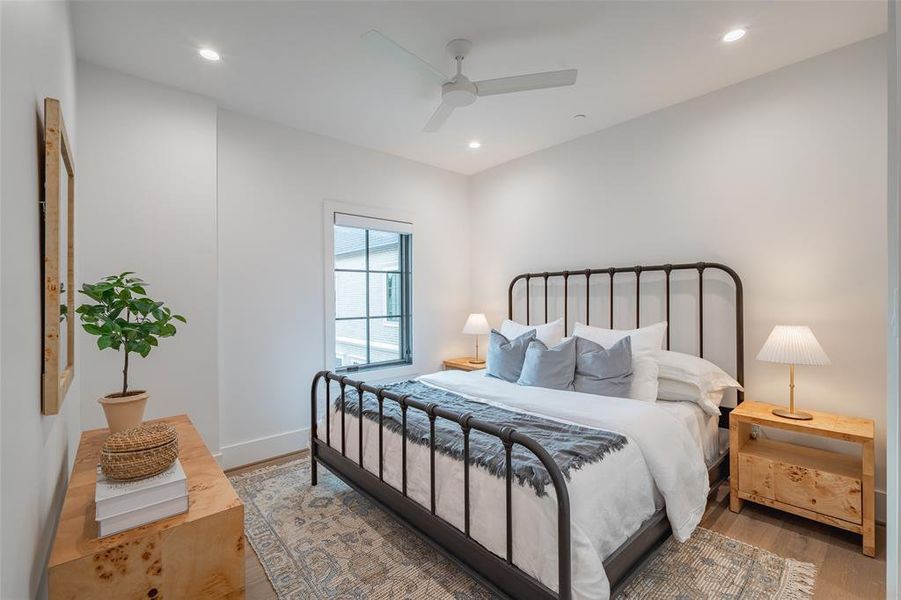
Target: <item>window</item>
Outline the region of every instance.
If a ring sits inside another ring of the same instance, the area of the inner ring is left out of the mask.
[[[335,367],[340,370],[351,371],[365,368],[412,363],[411,332],[411,260],[412,230],[409,224],[335,212],[334,237],[335,322]]]

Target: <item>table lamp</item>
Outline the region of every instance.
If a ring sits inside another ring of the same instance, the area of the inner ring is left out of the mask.
[[[832,364],[809,327],[805,326],[794,326],[776,325],[772,331],[757,356],[757,360],[774,363],[790,365],[790,403],[788,411],[783,408],[772,409],[772,413],[781,417],[799,420],[809,420],[813,418],[811,414],[800,411],[796,412],[794,408],[794,367],[798,365],[821,366]]]
[[[470,359],[469,363],[478,365],[485,364],[484,360],[479,359],[479,353],[478,336],[482,335],[486,335],[491,332],[491,328],[485,315],[481,313],[473,313],[468,318],[461,333],[476,336],[476,348],[475,359]]]

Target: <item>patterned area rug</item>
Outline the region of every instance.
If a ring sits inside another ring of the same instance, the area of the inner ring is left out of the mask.
[[[322,467],[319,471],[319,485],[310,487],[309,459],[304,458],[231,476],[230,480],[245,503],[245,526],[247,538],[254,548],[280,600],[323,599],[364,599],[455,600],[492,598],[492,594],[444,556]],[[680,545],[670,538],[617,597],[621,599],[662,599],[806,600],[812,598],[816,573],[813,565],[779,557],[760,549],[699,527],[689,542]]]
[[[783,558],[759,548],[699,527],[688,541],[681,544],[671,537],[643,566],[640,571],[617,596],[617,600],[652,599],[692,600],[697,599],[788,600],[807,600],[813,597],[816,569],[814,564]]]

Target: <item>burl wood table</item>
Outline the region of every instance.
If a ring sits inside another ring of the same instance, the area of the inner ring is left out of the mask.
[[[873,420],[809,411],[814,417],[809,420],[793,420],[773,414],[774,405],[746,400],[730,413],[730,507],[733,512],[740,512],[744,501],[751,501],[862,535],[862,552],[871,557],[876,555],[874,474],[875,470],[874,446],[875,432]],[[860,456],[851,455],[762,438],[753,439],[751,435],[753,425],[860,444]]]
[[[182,415],[158,420],[173,425],[179,434],[179,457],[187,477],[189,496],[189,512],[99,539],[94,506],[96,471],[101,446],[109,430],[102,429],[83,432],[65,499],[48,566],[49,599],[54,600],[119,599],[221,599],[244,598],[245,586],[243,504],[187,416]]]

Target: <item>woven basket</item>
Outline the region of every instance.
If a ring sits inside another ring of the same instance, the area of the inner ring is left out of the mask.
[[[174,428],[163,423],[145,424],[110,435],[102,445],[100,462],[102,471],[107,478],[117,480],[137,480],[147,478],[165,471],[178,458],[178,445],[177,434]]]

